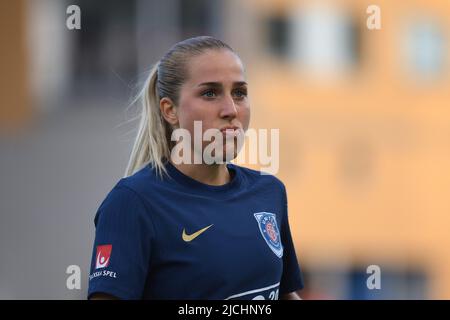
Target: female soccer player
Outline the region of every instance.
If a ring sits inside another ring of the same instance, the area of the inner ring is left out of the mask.
[[[214,155],[226,160],[225,154],[231,150],[232,158],[240,151],[234,142],[249,128],[250,108],[243,64],[231,47],[218,39],[203,36],[185,40],[174,45],[154,67],[140,95],[143,106],[139,131],[132,151],[125,177],[118,182],[99,207],[95,219],[96,232],[89,279],[88,298],[157,299],[301,299],[297,293],[304,285],[293,244],[288,220],[286,191],[282,182],[275,177],[223,161],[207,163],[202,156],[201,161],[174,161],[172,134],[181,129],[195,137],[195,121],[200,121],[202,134],[209,129],[215,129],[222,135],[223,148],[215,151]],[[208,143],[189,143],[190,150],[183,149],[183,159],[192,160],[198,154],[202,155]]]

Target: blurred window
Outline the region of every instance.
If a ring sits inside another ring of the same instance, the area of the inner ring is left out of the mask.
[[[421,79],[426,79],[435,78],[443,73],[446,54],[445,51],[445,40],[443,34],[439,25],[432,21],[415,21],[408,26],[406,33],[406,40],[405,51],[408,70],[412,71],[413,74]]]
[[[103,91],[122,93],[129,89],[127,83],[134,77],[137,67],[137,55],[135,29],[136,23],[136,0],[127,1],[117,0],[75,0],[70,3],[81,7],[81,30],[67,34],[73,38],[72,86],[74,94],[84,96],[101,95]]]
[[[271,53],[281,58],[286,58],[288,54],[289,50],[289,34],[291,26],[289,23],[288,17],[285,15],[280,14],[267,17],[265,21],[265,26],[267,30],[266,46]]]
[[[303,69],[314,75],[334,75],[349,71],[358,65],[360,58],[360,44],[361,40],[360,31],[358,27],[359,23],[356,17],[335,8],[324,6],[313,6],[309,7],[301,7],[297,10],[293,12],[292,21],[292,31],[290,35],[291,48],[290,53],[291,59]]]
[[[389,299],[405,299],[409,300],[414,299],[422,300],[427,298],[427,279],[425,274],[422,270],[416,269],[404,269],[392,267],[387,268],[381,266],[381,288],[369,290],[367,287],[367,280],[370,274],[367,274],[365,268],[358,268],[356,266],[350,270],[348,275],[349,283],[349,296],[346,298],[354,300],[357,299],[362,300],[381,299],[385,300]]]
[[[181,36],[182,39],[202,35],[218,36],[220,38],[223,10],[221,10],[222,6],[222,0],[192,0],[188,1],[184,0],[178,0],[179,8],[179,24]]]
[[[305,280],[305,287],[307,291],[305,298],[331,299],[348,300],[371,300],[380,299],[384,300],[397,299],[420,300],[429,299],[429,279],[427,273],[419,266],[403,264],[399,265],[390,264],[388,265],[380,265],[381,276],[380,281],[381,289],[369,289],[366,282],[371,275],[366,269],[369,263],[365,266],[357,264],[344,265],[337,263],[334,267],[330,267],[331,264],[320,266],[316,265],[307,269],[303,273]]]

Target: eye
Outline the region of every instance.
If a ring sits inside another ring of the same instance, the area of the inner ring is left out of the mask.
[[[236,89],[234,92],[235,96],[239,99],[242,99],[246,97],[247,95],[247,90],[243,89]]]
[[[210,89],[205,91],[202,93],[202,97],[203,96],[207,98],[214,98],[216,94],[216,92],[214,90]]]

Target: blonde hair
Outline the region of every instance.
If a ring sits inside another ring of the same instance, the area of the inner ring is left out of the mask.
[[[124,177],[130,176],[143,167],[150,164],[161,178],[167,173],[164,164],[170,157],[170,153],[172,146],[171,135],[173,129],[164,119],[160,111],[160,100],[164,97],[170,98],[175,105],[178,105],[179,96],[179,92],[182,85],[187,79],[187,65],[191,57],[199,55],[208,50],[214,49],[215,50],[225,49],[235,52],[232,48],[222,41],[212,37],[206,36],[199,36],[179,42],[172,47],[153,67],[142,89],[132,102],[140,102],[142,109],[140,116],[140,122],[137,135],[133,146]]]

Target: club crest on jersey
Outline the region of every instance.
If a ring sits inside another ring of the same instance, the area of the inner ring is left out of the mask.
[[[276,216],[275,214],[267,212],[259,212],[253,214],[258,223],[259,229],[265,241],[271,250],[280,258],[282,257],[283,253],[283,248],[281,242],[279,229],[277,225]]]

